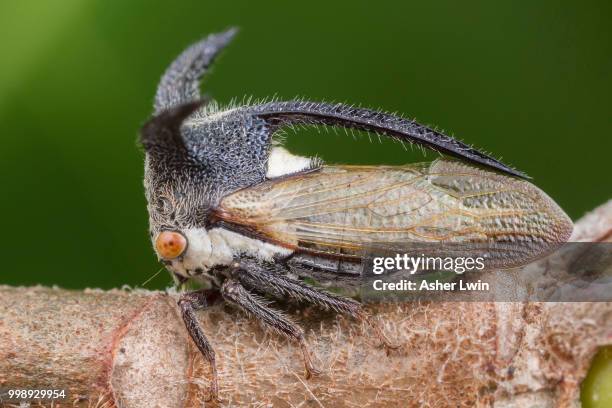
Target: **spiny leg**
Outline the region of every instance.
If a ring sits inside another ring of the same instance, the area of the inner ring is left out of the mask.
[[[194,311],[207,307],[219,294],[218,290],[203,289],[201,290],[185,293],[179,297],[178,304],[187,330],[190,336],[206,360],[210,363],[212,375],[210,399],[214,400],[218,400],[218,376],[215,358],[215,353],[211,346],[200,325]]]
[[[228,301],[238,306],[255,317],[260,321],[277,332],[299,343],[303,355],[307,378],[320,374],[319,370],[315,368],[304,337],[304,331],[281,313],[267,306],[263,300],[250,293],[237,281],[233,279],[227,279],[222,286],[221,291],[223,297]]]
[[[343,297],[309,285],[302,281],[287,276],[288,270],[285,266],[275,263],[262,263],[254,260],[246,259],[236,265],[235,277],[244,285],[257,291],[270,294],[278,297],[289,296],[297,300],[309,302],[350,316],[367,324],[374,332],[388,352],[393,349],[397,349],[399,346],[386,337],[379,325],[375,323],[365,311],[360,303],[352,299]]]

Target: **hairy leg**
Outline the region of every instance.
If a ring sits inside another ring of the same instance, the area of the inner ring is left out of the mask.
[[[219,295],[218,290],[205,289],[181,294],[178,303],[187,331],[205,359],[210,363],[212,373],[210,398],[213,400],[218,400],[218,377],[214,351],[202,330],[195,314],[195,311],[206,307],[216,299]]]
[[[261,322],[278,333],[295,341],[299,344],[303,355],[307,379],[312,375],[317,375],[321,372],[315,368],[308,348],[304,338],[304,330],[281,313],[267,306],[265,301],[250,293],[237,281],[233,279],[227,279],[222,286],[221,291],[222,296],[228,301],[234,304],[255,317]]]
[[[292,278],[287,275],[289,271],[285,265],[274,263],[264,263],[248,259],[240,261],[234,275],[242,284],[254,290],[280,297],[288,296],[298,300],[316,304],[324,308],[346,314],[358,320],[363,321],[372,329],[388,351],[398,347],[386,337],[380,327],[372,321],[359,302],[309,285],[302,281]]]

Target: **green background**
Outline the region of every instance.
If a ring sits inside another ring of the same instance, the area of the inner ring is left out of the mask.
[[[0,153],[2,284],[57,284],[67,288],[137,286],[160,270],[150,246],[142,184],[143,155],[136,143],[138,128],[148,118],[157,82],[167,65],[185,46],[207,34],[236,24],[241,32],[204,83],[206,91],[223,103],[247,95],[309,98],[349,102],[402,113],[438,127],[507,161],[531,175],[574,219],[610,198],[612,55],[612,4],[608,1],[419,1],[309,1],[305,2],[219,1],[168,2],[147,0],[125,1],[64,0],[60,1],[7,1],[0,3]],[[303,131],[288,138],[288,148],[300,154],[317,154],[329,162],[399,164],[424,160],[420,150],[406,152],[393,143],[375,144],[339,135]],[[150,288],[162,288],[171,281],[163,272],[146,284]]]
[[[342,101],[398,112],[439,127],[469,143],[482,148],[525,171],[574,218],[610,198],[609,158],[612,146],[610,112],[612,37],[610,2],[469,2],[444,1],[426,2],[311,1],[307,2],[186,2],[65,0],[49,1],[3,2],[0,8],[0,117],[2,144],[0,154],[3,282],[14,284],[58,284],[66,287],[138,285],[159,269],[149,244],[142,184],[142,153],[136,144],[138,128],[149,116],[157,81],[168,64],[185,46],[209,33],[234,25],[241,27],[240,34],[216,65],[203,88],[222,103],[243,95],[293,97]],[[379,144],[331,133],[301,132],[288,138],[288,147],[297,153],[318,154],[329,162],[398,164],[425,160],[418,149],[408,153],[393,143]],[[170,281],[164,272],[148,286],[160,288]]]

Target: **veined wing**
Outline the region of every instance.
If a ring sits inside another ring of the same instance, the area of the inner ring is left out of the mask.
[[[414,244],[449,245],[484,245],[495,267],[514,267],[545,255],[567,240],[573,228],[571,221],[552,199],[531,183],[447,159],[440,159],[433,162],[400,166],[330,166],[311,173],[270,180],[232,194],[222,199],[216,215],[228,225],[246,230],[262,239],[293,249],[326,256],[361,258],[379,252],[400,251],[414,248]]]

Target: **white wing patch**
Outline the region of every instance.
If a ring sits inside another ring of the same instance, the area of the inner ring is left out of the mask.
[[[295,173],[309,168],[312,166],[314,159],[308,157],[304,157],[291,154],[288,150],[282,147],[273,147],[269,156],[266,177],[269,178],[274,178],[289,174]]]

